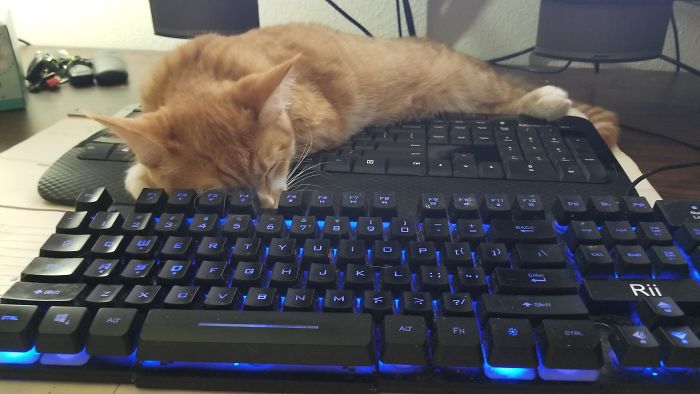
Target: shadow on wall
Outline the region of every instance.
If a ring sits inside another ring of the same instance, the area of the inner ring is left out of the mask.
[[[427,36],[432,37],[442,42],[451,47],[454,47],[460,39],[469,29],[473,23],[479,16],[482,9],[488,0],[432,0],[427,2]]]

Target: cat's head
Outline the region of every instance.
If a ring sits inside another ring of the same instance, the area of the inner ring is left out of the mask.
[[[294,133],[286,109],[290,102],[291,69],[298,56],[261,73],[250,74],[236,81],[226,81],[216,86],[201,87],[185,97],[181,97],[137,118],[118,118],[95,115],[89,116],[111,129],[130,146],[137,159],[145,168],[142,180],[146,186],[162,188],[169,192],[179,188],[191,188],[199,192],[212,188],[235,190],[255,188],[264,207],[276,206],[281,191],[285,190],[289,167],[295,153]]]

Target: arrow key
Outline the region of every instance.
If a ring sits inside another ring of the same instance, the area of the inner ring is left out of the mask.
[[[637,309],[638,314],[641,321],[652,330],[659,326],[682,326],[685,322],[685,314],[672,298],[668,297],[644,297],[639,303]]]
[[[655,334],[661,345],[661,357],[665,367],[696,368],[700,367],[700,340],[692,331],[688,326],[682,326],[678,327],[662,327],[657,330]]]
[[[657,367],[660,361],[659,348],[659,344],[646,326],[622,326],[618,325],[610,335],[609,341],[617,360],[618,364],[623,367]]]

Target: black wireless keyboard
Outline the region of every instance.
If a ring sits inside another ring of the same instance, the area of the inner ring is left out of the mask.
[[[390,171],[415,171],[419,167],[386,155],[382,174],[357,173],[356,140],[351,147],[312,156],[306,165],[331,165],[325,172],[340,171],[332,157],[352,157],[350,170],[312,178],[318,190],[284,192],[276,209],[261,209],[253,192],[210,190],[200,196],[190,190],[145,189],[133,205],[116,204],[103,186],[80,190],[73,211],[66,214],[17,282],[2,296],[0,307],[0,377],[11,378],[133,383],[138,386],[249,391],[349,392],[696,392],[700,379],[700,347],[698,317],[700,313],[700,201],[649,201],[637,196],[621,196],[630,183],[589,122],[569,117],[552,124],[514,117],[508,121],[521,149],[529,143],[528,136],[558,134],[582,177],[563,181],[562,164],[546,153],[553,171],[530,180],[511,179],[514,169],[499,151],[498,137],[488,159],[503,172],[501,179],[480,179],[479,150],[424,147],[428,165],[419,174],[395,174]],[[456,162],[472,153],[477,161],[477,177],[461,177]],[[429,158],[437,154],[450,164],[451,176],[437,176]],[[606,173],[586,167],[589,149]],[[488,120],[490,127],[500,127],[501,118]],[[360,146],[361,158],[373,156]],[[523,153],[524,163],[538,161]]]

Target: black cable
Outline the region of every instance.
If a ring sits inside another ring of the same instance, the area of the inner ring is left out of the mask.
[[[620,127],[631,130],[637,132],[649,135],[668,140],[695,150],[700,151],[700,145],[696,145],[685,141],[668,136],[661,134],[659,134],[649,131],[624,124],[620,124]]]
[[[407,31],[408,29],[409,36],[416,36],[416,33],[413,18],[412,12],[409,0],[403,0],[404,14],[405,12]]]
[[[678,30],[676,22],[675,16],[672,8],[671,20],[672,30],[674,38],[674,44],[676,61],[679,63],[681,62],[680,55],[680,47],[678,34]],[[680,72],[680,65],[676,63],[676,72]]]
[[[700,161],[694,161],[692,162],[679,163],[668,165],[662,166],[648,172],[636,178],[632,183],[627,189],[624,195],[631,195],[637,185],[644,180],[657,173],[671,170],[688,168],[700,166]]]
[[[354,25],[368,36],[373,38],[373,35],[363,26],[348,14],[341,8],[335,3],[331,0],[325,0],[327,3]]]
[[[398,34],[400,38],[403,37],[402,32],[402,26],[400,8],[400,4],[399,0],[395,0],[396,10],[397,21],[398,27]]]
[[[518,57],[524,54],[534,51],[535,47],[533,46],[523,50],[507,55],[495,58],[489,59],[491,60],[486,60],[486,62],[494,64],[517,57]]]
[[[28,46],[29,46],[33,45],[29,42],[21,38],[17,38],[18,41]]]
[[[700,76],[700,70],[692,67],[682,62],[678,62],[674,59],[662,54],[658,57],[667,62],[677,66],[686,71],[697,76]]]
[[[566,64],[559,68],[553,70],[532,68],[524,66],[510,65],[500,64],[494,63],[493,65],[497,67],[505,68],[510,69],[521,70],[541,74],[553,74],[560,73],[564,71],[569,68],[573,61],[568,61]]]

